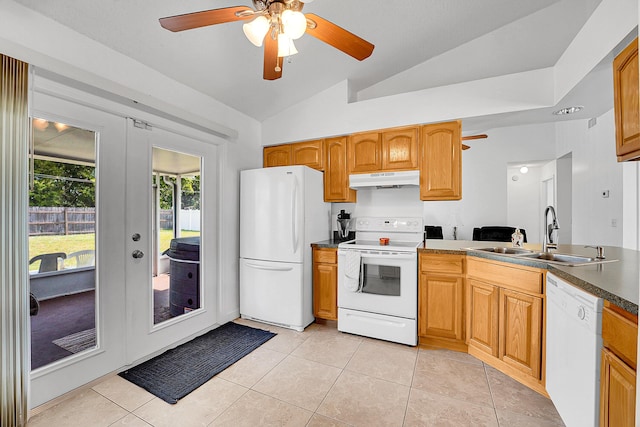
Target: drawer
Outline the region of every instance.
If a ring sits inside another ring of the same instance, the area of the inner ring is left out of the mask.
[[[637,341],[638,329],[637,318],[633,321],[616,312],[616,308],[607,307],[608,303],[605,303],[602,316],[602,333],[603,345],[608,348],[626,363],[634,369],[636,369],[637,357]]]
[[[465,255],[432,254],[420,254],[420,272],[429,273],[442,273],[458,275],[463,275],[464,273]]]
[[[317,263],[321,263],[336,264],[337,262],[337,249],[329,248],[322,248],[318,249],[313,249],[313,262]]]
[[[542,294],[543,288],[543,274],[542,270],[536,268],[511,264],[474,257],[467,257],[467,276],[482,280],[491,284],[498,285],[505,288],[536,294]]]

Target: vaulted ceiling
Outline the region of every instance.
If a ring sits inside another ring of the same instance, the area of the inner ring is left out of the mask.
[[[262,74],[263,52],[244,37],[241,21],[173,33],[160,27],[157,19],[167,16],[237,5],[254,6],[249,0],[156,0],[152,2],[140,0],[62,0],[51,2],[36,0],[15,0],[20,3],[102,44],[220,101],[235,109],[261,121],[342,81],[349,80],[355,99],[367,99],[553,66],[601,0],[365,0],[316,0],[305,5],[303,11],[321,16],[373,43],[375,48],[370,58],[360,62],[308,35],[296,41],[298,54],[285,60],[282,79],[265,81]]]

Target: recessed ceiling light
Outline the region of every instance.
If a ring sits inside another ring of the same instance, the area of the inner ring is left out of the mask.
[[[573,107],[569,107],[563,108],[553,112],[554,115],[563,115],[572,114],[580,111],[584,108],[581,106],[571,106]]]
[[[520,168],[520,172],[523,174],[526,174],[528,171],[529,170],[527,166],[523,166]]]

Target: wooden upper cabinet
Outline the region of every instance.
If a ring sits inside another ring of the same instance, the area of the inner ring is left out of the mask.
[[[614,104],[616,135],[616,152],[618,161],[635,160],[640,159],[640,112],[639,81],[638,38],[631,43],[613,60],[614,88]]]
[[[324,140],[318,140],[314,141],[310,141],[295,143],[291,144],[291,165],[305,165],[318,170],[324,170]]]
[[[325,167],[324,178],[324,198],[325,202],[356,202],[356,191],[349,187],[349,178],[347,166],[347,136],[331,138],[325,139],[325,158],[324,163]]]
[[[382,132],[382,140],[381,144],[382,154],[382,170],[410,170],[417,169],[418,165],[418,140],[419,128],[415,127],[386,131]]]
[[[348,169],[349,173],[357,173],[376,172],[380,171],[382,167],[381,150],[381,136],[380,132],[371,132],[369,133],[362,133],[350,135],[348,139]]]
[[[264,147],[263,152],[263,167],[287,166],[291,165],[291,144],[287,144],[283,145],[273,146]]]
[[[462,196],[462,154],[461,131],[461,121],[457,121],[425,125],[421,129],[419,149],[420,157],[420,200],[459,200]]]

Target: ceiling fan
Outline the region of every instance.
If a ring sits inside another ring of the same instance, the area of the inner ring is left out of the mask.
[[[488,135],[484,134],[477,134],[479,135],[474,135],[466,136],[461,138],[462,141],[472,140],[479,139],[484,139],[488,137]],[[462,150],[467,150],[470,148],[472,148],[468,145],[464,144],[462,144]]]
[[[306,33],[336,48],[358,60],[362,61],[372,54],[374,45],[344,29],[314,14],[303,14],[301,11],[305,3],[309,3],[313,0],[304,2],[297,0],[253,0],[254,10],[246,6],[238,6],[215,9],[167,17],[159,19],[160,25],[164,28],[174,32],[241,20],[249,21],[243,25],[244,33],[253,44],[259,47],[264,44],[264,56],[263,79],[268,80],[276,80],[282,76],[283,57],[297,53],[293,41]]]

